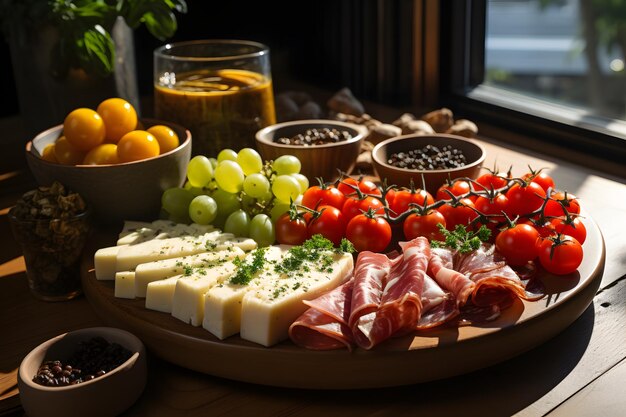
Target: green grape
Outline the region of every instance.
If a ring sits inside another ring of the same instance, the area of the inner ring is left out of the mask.
[[[195,195],[188,190],[183,188],[173,187],[175,188],[170,188],[164,191],[161,198],[161,204],[163,209],[168,213],[170,217],[174,216],[174,217],[183,219],[188,217],[188,208]]]
[[[309,183],[308,179],[305,175],[298,173],[293,173],[295,174],[290,174],[290,176],[296,179],[300,185],[300,190],[302,195],[309,187]]]
[[[274,243],[275,239],[275,234],[274,225],[270,217],[265,214],[258,214],[254,216],[250,222],[249,231],[249,237],[255,240],[260,247],[268,246]]]
[[[274,197],[273,192],[272,194],[271,190],[268,190],[267,193],[266,193],[256,199],[262,203],[262,204],[267,205]]]
[[[285,213],[289,211],[290,207],[290,205],[285,203],[277,203],[271,208],[270,213],[271,218],[274,223],[275,224],[280,216]]]
[[[217,208],[218,216],[222,216],[225,218],[230,214],[235,211],[241,208],[240,206],[240,202],[236,194],[229,193],[220,189],[218,189],[212,193],[211,196],[217,204]]]
[[[288,175],[278,175],[274,180],[272,186],[272,191],[276,197],[280,202],[286,203],[290,203],[290,201],[295,200],[301,192],[299,182],[294,178]]]
[[[234,234],[236,236],[245,237],[249,237],[250,223],[250,218],[248,214],[243,210],[239,209],[229,215],[226,219],[224,227],[225,232]]]
[[[237,154],[234,150],[230,149],[222,149],[224,150],[220,151],[217,157],[217,161],[218,163],[226,160],[237,161]]]
[[[245,193],[251,197],[256,198],[260,198],[267,195],[268,192],[270,192],[270,183],[268,179],[264,175],[257,172],[251,174],[246,177],[243,183],[243,189]]]
[[[205,186],[210,182],[213,177],[213,169],[211,164],[208,158],[202,155],[198,155],[191,159],[187,167],[187,177],[190,184],[194,187],[201,188]]]
[[[301,169],[301,164],[298,158],[292,155],[282,155],[274,160],[272,164],[272,170],[276,171],[277,175],[286,175],[290,174],[299,173]]]
[[[261,157],[257,151],[251,148],[242,148],[237,155],[236,162],[240,165],[243,170],[245,175],[249,175],[251,174],[260,172],[263,167],[263,161]]]
[[[217,159],[212,157],[210,158],[209,159],[209,160],[213,169],[213,170],[217,167],[218,163]]]
[[[231,160],[225,160],[220,162],[215,170],[215,179],[219,187],[225,191],[232,193],[239,193],[242,189],[245,176],[240,166],[235,162]]]
[[[197,196],[205,194],[204,188],[193,187],[189,181],[186,181],[183,187],[185,189],[189,191],[195,196]]]
[[[189,205],[189,216],[192,221],[198,224],[204,225],[209,224],[217,217],[217,203],[212,197],[205,195],[199,195],[192,200]]]

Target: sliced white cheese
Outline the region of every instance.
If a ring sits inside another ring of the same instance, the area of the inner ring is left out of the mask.
[[[124,298],[131,299],[135,298],[135,273],[131,271],[122,271],[115,274],[115,285],[114,296],[118,298]]]
[[[172,309],[172,302],[177,281],[182,278],[182,274],[162,280],[153,282],[148,285],[146,296],[146,301],[145,305],[147,309],[168,313],[171,313]]]
[[[167,220],[158,220],[142,225],[137,222],[126,222],[123,230],[120,235],[116,245],[136,244],[155,239],[160,239],[183,236],[197,236],[211,232],[216,230],[214,226],[210,225],[205,225],[191,224],[191,225],[175,223]],[[132,226],[140,226],[133,229]]]
[[[97,250],[94,255],[94,263],[95,275],[97,280],[113,280],[117,271],[116,265],[117,263],[117,256],[119,251],[127,245],[121,246],[106,247]]]
[[[253,276],[250,282],[245,285],[232,284],[228,282],[213,287],[205,294],[204,315],[202,326],[217,337],[223,339],[238,333],[240,329],[241,307],[242,299],[247,292],[255,289],[265,280],[272,276],[275,263],[285,254],[289,247],[284,245],[268,247],[265,254],[265,263],[262,270]],[[251,252],[246,259],[248,263],[253,257],[255,252]]]
[[[287,275],[275,276],[258,288],[245,294],[242,305],[240,337],[244,339],[266,346],[271,346],[288,338],[288,327],[308,308],[302,301],[314,299],[326,292],[342,284],[349,276],[353,268],[353,258],[351,254],[327,251],[322,256],[330,257],[333,261],[330,265],[319,262],[315,264],[306,261],[298,270],[291,272]]]
[[[172,307],[172,315],[182,321],[195,326],[201,326],[204,315],[204,297],[207,292],[216,285],[221,284],[227,279],[236,271],[237,267],[232,261],[227,261],[210,268],[195,269],[190,276],[185,276],[177,281],[173,298]]]
[[[244,256],[244,251],[236,246],[234,246],[223,251],[213,252],[209,252],[182,257],[161,260],[139,264],[135,270],[135,297],[145,297],[148,284],[152,282],[167,278],[171,276],[184,274],[186,270],[214,264],[218,260],[223,259],[228,260]]]

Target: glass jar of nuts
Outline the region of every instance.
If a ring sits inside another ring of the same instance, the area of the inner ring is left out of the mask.
[[[62,184],[56,182],[48,187],[40,187],[24,194],[10,211],[8,216],[15,239],[20,246],[24,256],[29,287],[34,297],[47,301],[60,301],[74,298],[81,293],[79,269],[80,257],[90,230],[90,211],[81,196],[66,189]]]

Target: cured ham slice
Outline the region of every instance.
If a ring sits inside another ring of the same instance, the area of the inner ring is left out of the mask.
[[[461,272],[455,269],[454,260],[456,252],[445,248],[433,248],[431,251],[431,257],[429,263],[429,272],[440,286],[446,290],[452,293],[458,306],[464,305],[474,290],[476,285],[472,280]]]
[[[352,310],[350,313],[348,323],[358,344],[367,344],[367,337],[361,329],[367,329],[371,327],[377,311],[381,303],[384,288],[390,273],[392,262],[387,255],[365,251],[360,253],[357,259],[354,271],[354,285],[352,295],[351,306]]]
[[[316,350],[328,350],[346,347],[351,351],[353,338],[348,322],[351,309],[351,301],[354,282],[353,278],[342,285],[311,301],[303,301],[310,307],[289,327],[289,336],[294,343],[303,347]]]
[[[361,348],[370,349],[390,337],[407,333],[414,330],[421,315],[423,307],[421,299],[424,288],[427,267],[430,256],[430,246],[427,240],[421,236],[408,242],[401,242],[402,255],[392,261],[389,277],[385,285],[378,310],[362,317],[363,323],[358,325],[359,336],[354,339]]]

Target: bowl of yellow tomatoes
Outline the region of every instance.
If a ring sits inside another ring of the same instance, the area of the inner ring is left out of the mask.
[[[67,115],[63,123],[40,133],[26,144],[26,155],[28,166],[39,185],[49,185],[56,180],[81,195],[92,207],[95,220],[103,224],[114,224],[126,220],[151,220],[159,216],[162,192],[168,188],[183,186],[186,174],[186,168],[191,156],[191,134],[186,128],[163,120],[139,118],[133,106],[121,98],[113,98],[103,101],[96,109],[80,108],[74,110]]]

